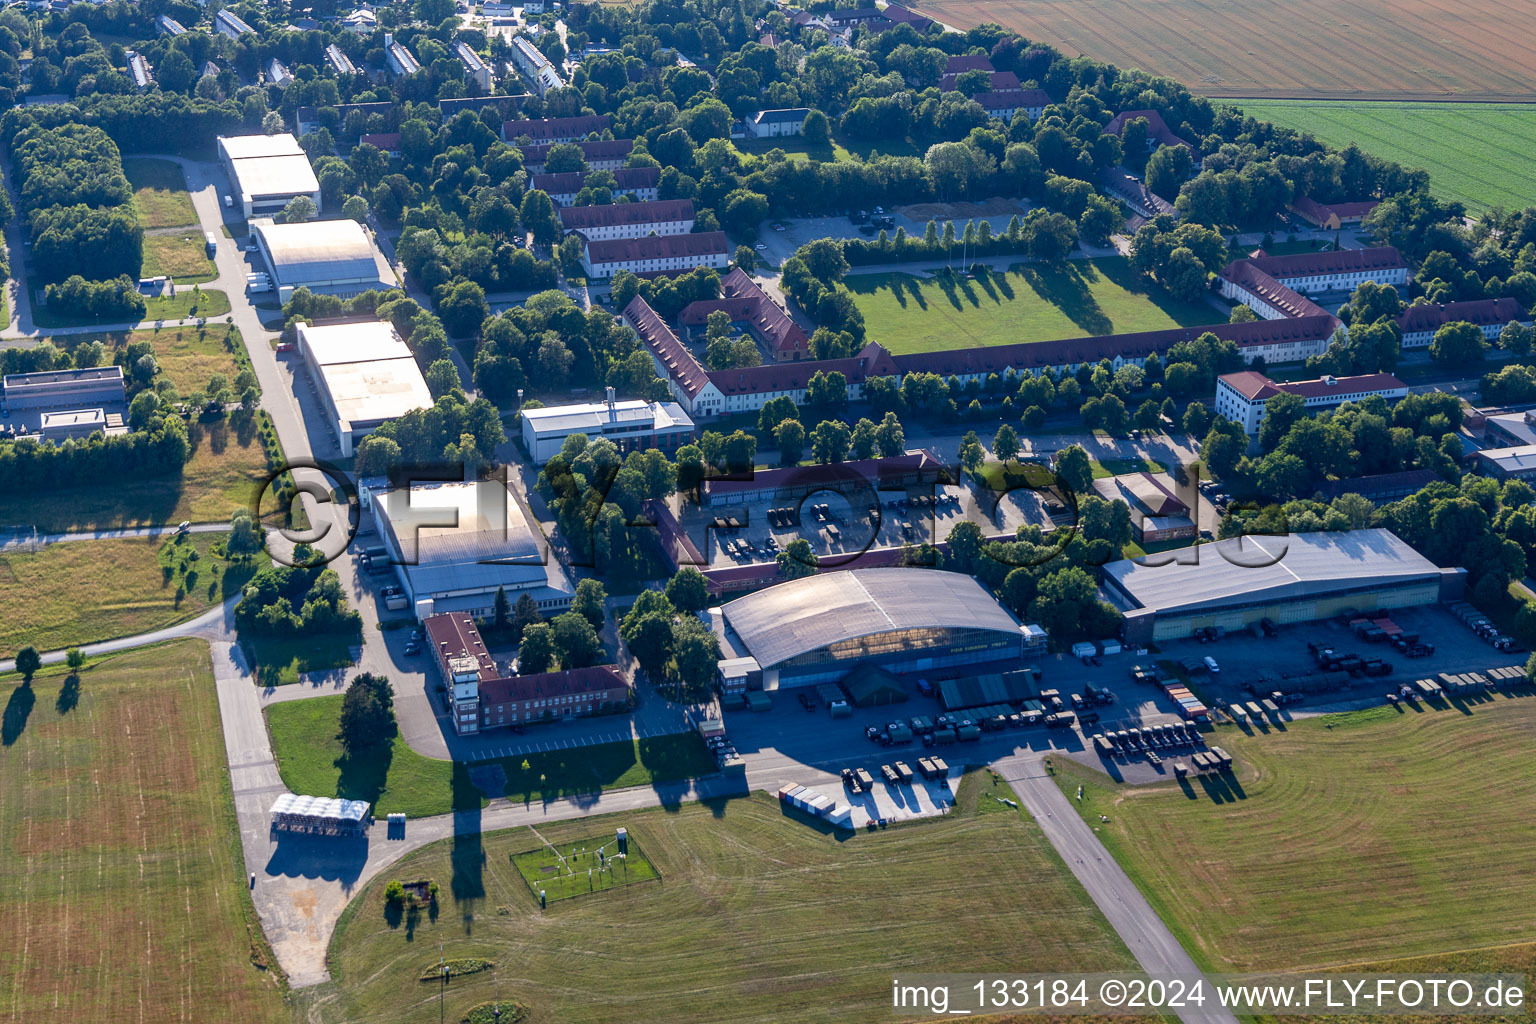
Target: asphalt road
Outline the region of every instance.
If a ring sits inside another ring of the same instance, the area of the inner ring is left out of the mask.
[[[1005,757],[992,765],[1002,775],[1146,973],[1192,977],[1201,971],[1046,772],[1038,758]],[[1183,1024],[1236,1024],[1235,1014],[1209,1003],[1203,1007],[1187,1007],[1176,1012]]]

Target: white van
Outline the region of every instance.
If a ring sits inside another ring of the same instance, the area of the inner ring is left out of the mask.
[[[1205,656],[1203,660],[1206,667],[1211,674],[1217,674],[1221,671],[1219,665],[1213,657]]]

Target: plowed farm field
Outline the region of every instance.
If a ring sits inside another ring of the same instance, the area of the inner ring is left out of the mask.
[[[1438,0],[1297,0],[1283,5],[1252,0],[1037,0],[925,0],[916,6],[922,11],[960,29],[994,21],[1031,39],[1052,43],[1069,55],[1083,54],[1127,68],[1139,68],[1179,80],[1198,93],[1215,97],[1240,97],[1520,101],[1536,99],[1536,83],[1527,72],[1536,62],[1536,5],[1510,0],[1474,0],[1470,4]]]

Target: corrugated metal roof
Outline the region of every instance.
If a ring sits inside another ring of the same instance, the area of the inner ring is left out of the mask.
[[[1139,606],[1163,614],[1216,609],[1235,603],[1292,600],[1355,588],[1367,583],[1383,586],[1438,579],[1442,571],[1387,529],[1369,529],[1342,533],[1306,533],[1287,536],[1249,536],[1199,546],[1197,564],[1142,564],[1126,559],[1105,565],[1105,579]]]
[[[724,605],[724,618],[757,661],[765,668],[844,639],[915,628],[990,629],[1017,634],[1020,625],[975,579],[967,575],[920,568],[877,568],[828,573],[780,584]]]
[[[288,285],[379,279],[380,275],[372,242],[360,224],[350,219],[279,224],[264,219],[252,222],[272,260],[278,283]]]

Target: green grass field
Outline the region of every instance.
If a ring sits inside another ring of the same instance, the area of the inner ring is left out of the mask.
[[[1153,460],[1142,458],[1125,458],[1123,459],[1091,460],[1091,464],[1094,478],[1106,478],[1142,472],[1157,473],[1166,473],[1166,468]]]
[[[970,347],[1045,341],[1215,323],[1226,319],[1209,304],[1178,302],[1132,270],[1124,258],[1068,261],[1060,266],[1025,264],[1003,274],[990,273],[969,281],[961,275],[922,279],[903,273],[850,275],[845,280],[866,320],[867,336],[897,354]]]
[[[144,238],[142,277],[170,276],[180,285],[191,285],[212,280],[218,275],[214,263],[207,257],[203,233],[195,227],[187,230],[158,234],[146,234]]]
[[[185,183],[185,178],[179,166],[171,161],[153,158],[128,157],[123,160],[124,170],[130,184],[134,190],[133,203],[137,210],[140,224],[146,229],[180,227],[198,224],[198,219]]]
[[[343,696],[337,695],[273,704],[266,709],[268,724],[282,780],[294,792],[335,795],[372,802],[378,817],[398,811],[419,817],[481,807],[490,795],[528,803],[709,774],[717,768],[696,733],[651,737],[631,743],[610,743],[477,763],[473,770],[460,763],[423,757],[398,738],[358,757],[347,756],[336,737]],[[505,783],[496,787],[479,777],[493,792],[487,795],[477,784],[477,773],[485,766],[504,775]]]
[[[146,321],[189,319],[195,317],[213,318],[230,313],[231,305],[226,292],[179,286],[175,296],[158,296],[147,300]]]
[[[510,856],[513,865],[534,894],[543,893],[549,902],[593,894],[628,885],[657,880],[661,877],[631,837],[626,855],[618,858],[615,833],[604,836],[595,836],[556,845],[543,845]]]
[[[254,568],[246,564],[233,567],[211,552],[219,534],[194,534],[177,542],[152,538],[116,539],[54,543],[32,554],[13,550],[0,554],[0,606],[7,610],[0,618],[0,651],[12,651],[28,643],[43,652],[150,631],[191,618],[236,592],[249,578]]]
[[[208,647],[185,641],[107,659],[83,669],[73,683],[62,668],[47,668],[25,688],[8,679],[1,685],[5,725],[0,755],[0,923],[0,1019],[10,1024],[49,1020],[206,1021],[275,1024],[291,1020],[274,974],[255,965],[272,963],[247,892]]]
[[[335,1023],[388,1018],[393,1024],[436,1024],[438,991],[415,980],[441,937],[447,956],[492,959],[498,967],[451,983],[446,995],[449,1021],[498,992],[530,1008],[530,1019],[575,1024],[600,1021],[860,1022],[891,1019],[882,997],[893,971],[1036,970],[1132,967],[1129,956],[1028,817],[985,798],[969,780],[961,788],[958,811],[947,818],[854,836],[813,827],[765,795],[545,825],[432,845],[400,861],[389,877],[438,879],[443,891],[437,922],[417,921],[413,936],[385,920],[382,876],[364,891],[344,916],[330,948],[333,984],[311,995],[310,1020]],[[551,903],[543,913],[509,857],[535,847],[611,836],[623,825],[659,871],[663,882],[614,889],[595,897]]]
[[[1284,730],[1249,738],[1233,726],[1219,729],[1212,739],[1238,759],[1237,785],[1205,780],[1130,789],[1114,788],[1102,774],[1068,764],[1059,778],[1070,795],[1081,781],[1087,792],[1081,810],[1190,952],[1210,969],[1235,971],[1338,966],[1398,957],[1429,957],[1529,941],[1536,926],[1536,875],[1515,866],[1536,835],[1536,774],[1530,767],[1529,738],[1536,725],[1536,699],[1499,697],[1459,710],[1399,711],[1387,708],[1287,723]]]
[[[1474,213],[1498,205],[1517,210],[1536,203],[1536,106],[1528,104],[1341,102],[1294,100],[1238,100],[1245,114],[1308,133],[1337,148],[1355,144],[1368,153],[1430,172],[1431,190],[1442,199],[1460,200]]]

